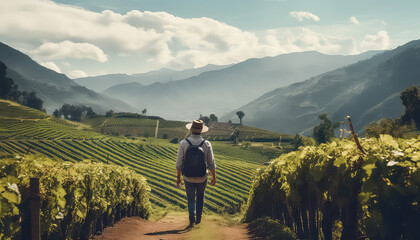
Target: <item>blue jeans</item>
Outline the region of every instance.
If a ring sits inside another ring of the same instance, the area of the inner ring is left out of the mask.
[[[188,182],[184,180],[186,192],[187,193],[188,205],[189,216],[191,220],[195,215],[201,217],[203,209],[204,203],[204,194],[207,183],[207,179],[202,183],[194,183]]]

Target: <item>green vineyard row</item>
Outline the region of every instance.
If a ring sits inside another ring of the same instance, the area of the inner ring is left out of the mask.
[[[361,144],[365,150],[366,154],[362,154],[357,148],[354,142],[347,140],[336,141],[328,144],[322,144],[318,147],[313,146],[305,147],[298,151],[283,155],[277,159],[263,172],[257,178],[250,193],[245,218],[248,222],[266,216],[272,217],[296,232],[299,239],[339,239],[359,239],[420,239],[420,139],[395,139],[388,135],[381,135],[379,139],[361,139]]]
[[[118,167],[101,163],[81,162],[73,163],[36,156],[25,157],[17,156],[13,158],[0,158],[0,199],[1,203],[0,220],[0,239],[28,239],[30,221],[28,217],[29,211],[27,207],[32,195],[30,188],[30,178],[39,178],[41,205],[41,233],[42,239],[90,239],[91,232],[102,231],[102,225],[112,225],[113,219],[118,220],[121,216],[134,215],[147,218],[149,213],[149,188],[144,177],[127,168]]]

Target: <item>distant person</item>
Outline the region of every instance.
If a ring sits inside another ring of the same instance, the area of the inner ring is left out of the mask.
[[[182,187],[181,174],[182,173],[184,181],[188,202],[188,206],[190,227],[201,222],[204,202],[204,195],[207,182],[207,170],[208,168],[212,176],[211,183],[210,183],[213,187],[216,183],[216,176],[215,169],[216,167],[212,147],[209,141],[203,139],[200,134],[208,131],[208,127],[204,125],[203,120],[195,120],[185,126],[191,131],[191,136],[188,137],[180,142],[178,153],[176,166],[177,168],[177,186],[181,188]]]

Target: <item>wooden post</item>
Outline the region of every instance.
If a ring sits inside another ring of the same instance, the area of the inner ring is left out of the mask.
[[[351,132],[353,136],[358,149],[363,153],[361,154],[366,154],[359,142],[357,135],[354,130],[352,124],[350,117],[350,116],[345,117],[347,118]]]
[[[27,155],[29,152],[31,148],[32,147],[28,147],[27,151],[25,155]],[[39,183],[39,182],[38,181],[38,183]]]
[[[159,123],[159,119],[158,119],[156,124],[155,133],[155,138],[159,137],[158,136]]]
[[[40,210],[41,204],[40,197],[39,182],[39,178],[30,178],[30,195],[29,200],[30,222],[30,239],[33,240],[39,240],[41,239],[40,228]]]

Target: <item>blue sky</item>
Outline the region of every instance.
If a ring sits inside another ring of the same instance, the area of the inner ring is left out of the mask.
[[[68,75],[73,78],[111,73],[140,73],[165,67],[179,70],[213,64],[222,65],[240,62],[249,58],[271,56],[293,52],[314,50],[329,54],[356,54],[369,50],[377,50],[390,49],[420,37],[420,1],[411,1],[371,0],[367,1],[307,0],[224,0],[187,0],[125,0],[121,1],[101,0],[0,0],[0,41],[20,50],[45,66]]]

